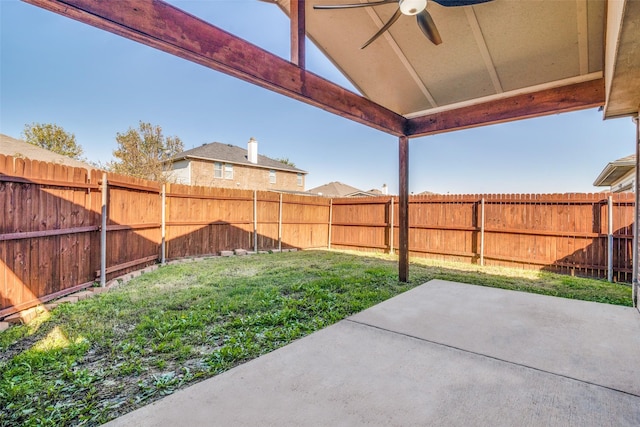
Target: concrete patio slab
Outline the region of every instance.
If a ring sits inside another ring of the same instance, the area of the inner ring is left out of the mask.
[[[635,394],[640,396],[640,314],[633,308],[490,288],[486,288],[438,280],[434,280],[351,317],[354,321],[522,365]]]
[[[108,426],[213,426],[350,426],[354,425],[405,426],[443,425],[506,426],[640,426],[640,394],[637,390],[640,379],[636,363],[625,364],[640,357],[640,316],[635,309],[583,302],[439,281],[433,281],[271,353],[181,391],[111,422]]]

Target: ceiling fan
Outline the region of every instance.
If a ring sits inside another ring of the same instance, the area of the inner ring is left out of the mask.
[[[335,5],[314,5],[314,9],[343,9],[367,7],[373,7],[393,3],[398,3],[398,8],[392,17],[384,24],[382,28],[367,41],[360,49],[366,48],[397,21],[401,15],[416,16],[418,26],[429,40],[436,45],[442,44],[442,40],[434,21],[427,10],[427,0],[380,0],[375,2]],[[431,0],[445,7],[466,6],[488,2],[493,0]]]

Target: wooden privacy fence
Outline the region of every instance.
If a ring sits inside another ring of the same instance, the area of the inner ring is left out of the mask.
[[[599,193],[595,194],[434,195],[409,197],[409,250],[412,256],[425,257],[490,265],[542,269],[625,282],[631,282],[634,197],[632,193]],[[333,199],[332,204],[333,225],[331,245],[336,248],[393,252],[398,246],[397,200],[388,196],[358,199]]]
[[[316,248],[328,246],[328,224],[330,200],[325,198],[302,196],[270,192],[203,187],[196,187],[174,184],[166,184],[166,257],[171,258],[215,254],[221,251],[240,248],[257,251],[262,250],[297,248]]]
[[[0,303],[0,317],[93,285],[98,280],[103,283],[110,278],[171,258],[214,254],[233,249],[263,250],[323,247],[328,247],[330,199],[274,193],[184,186],[158,183],[129,177],[0,155]]]
[[[391,197],[334,199],[269,192],[200,187],[158,183],[127,177],[0,155],[0,317],[75,291],[166,259],[214,254],[239,248],[258,251],[294,248],[341,248],[365,251],[393,252],[398,246],[398,201]],[[409,248],[411,255],[477,263],[553,270],[621,281],[631,281],[633,194],[512,195],[416,196],[409,199]]]
[[[0,156],[0,315],[30,307],[42,298],[50,299],[91,285],[95,276],[95,268],[98,264],[99,246],[99,221],[100,197],[97,171],[90,174],[85,170],[70,168],[55,164]]]

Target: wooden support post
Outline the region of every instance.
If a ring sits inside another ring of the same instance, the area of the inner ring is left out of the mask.
[[[290,12],[291,34],[290,38],[291,42],[291,62],[301,68],[304,69],[306,65],[305,62],[305,46],[306,30],[305,7],[305,0],[290,0]]]
[[[481,204],[480,225],[480,265],[484,267],[484,252],[485,230],[485,199],[484,196],[481,200]]]
[[[394,254],[395,253],[394,246],[394,198],[392,197],[390,201],[390,234],[389,238],[390,254]]]
[[[408,180],[409,144],[408,137],[402,135],[399,139],[399,218],[399,281],[404,282],[408,282],[409,264],[408,244],[409,232],[409,218],[408,187],[409,189]]]
[[[633,235],[633,261],[632,284],[632,299],[634,307],[638,308],[638,294],[639,290],[638,277],[638,271],[639,267],[638,262],[638,257],[640,241],[639,237],[640,211],[640,192],[638,188],[640,183],[640,110],[634,119],[636,126],[636,138],[635,142],[636,154],[635,177],[634,189],[635,195],[635,205]]]
[[[166,184],[162,184],[161,203],[161,249],[161,265],[166,265],[166,238],[165,240],[166,234]]]
[[[280,193],[279,200],[279,210],[278,231],[278,251],[280,251],[281,253],[282,247],[282,228],[283,206],[283,197],[282,193]]]
[[[607,279],[609,282],[613,282],[613,239],[614,241],[613,232],[613,202],[612,197],[613,196],[609,195],[608,200],[608,206],[607,215],[608,223],[608,227],[607,254]]]
[[[107,173],[103,171],[102,178],[102,189],[101,187],[102,195],[101,220],[101,232],[100,247],[101,251],[100,264],[100,283],[101,287],[106,287],[106,244],[107,222],[107,203],[108,199],[107,194],[108,190]]]
[[[331,238],[332,220],[332,209],[333,211],[332,199],[330,199],[329,212],[328,232],[328,249],[331,249]]]
[[[257,253],[258,251],[257,227],[257,192],[258,191],[254,190],[253,205],[253,240],[254,252]]]

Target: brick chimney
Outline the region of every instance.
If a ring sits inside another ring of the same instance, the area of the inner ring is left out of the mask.
[[[257,164],[258,162],[258,143],[252,136],[248,142],[247,158],[250,163]]]

